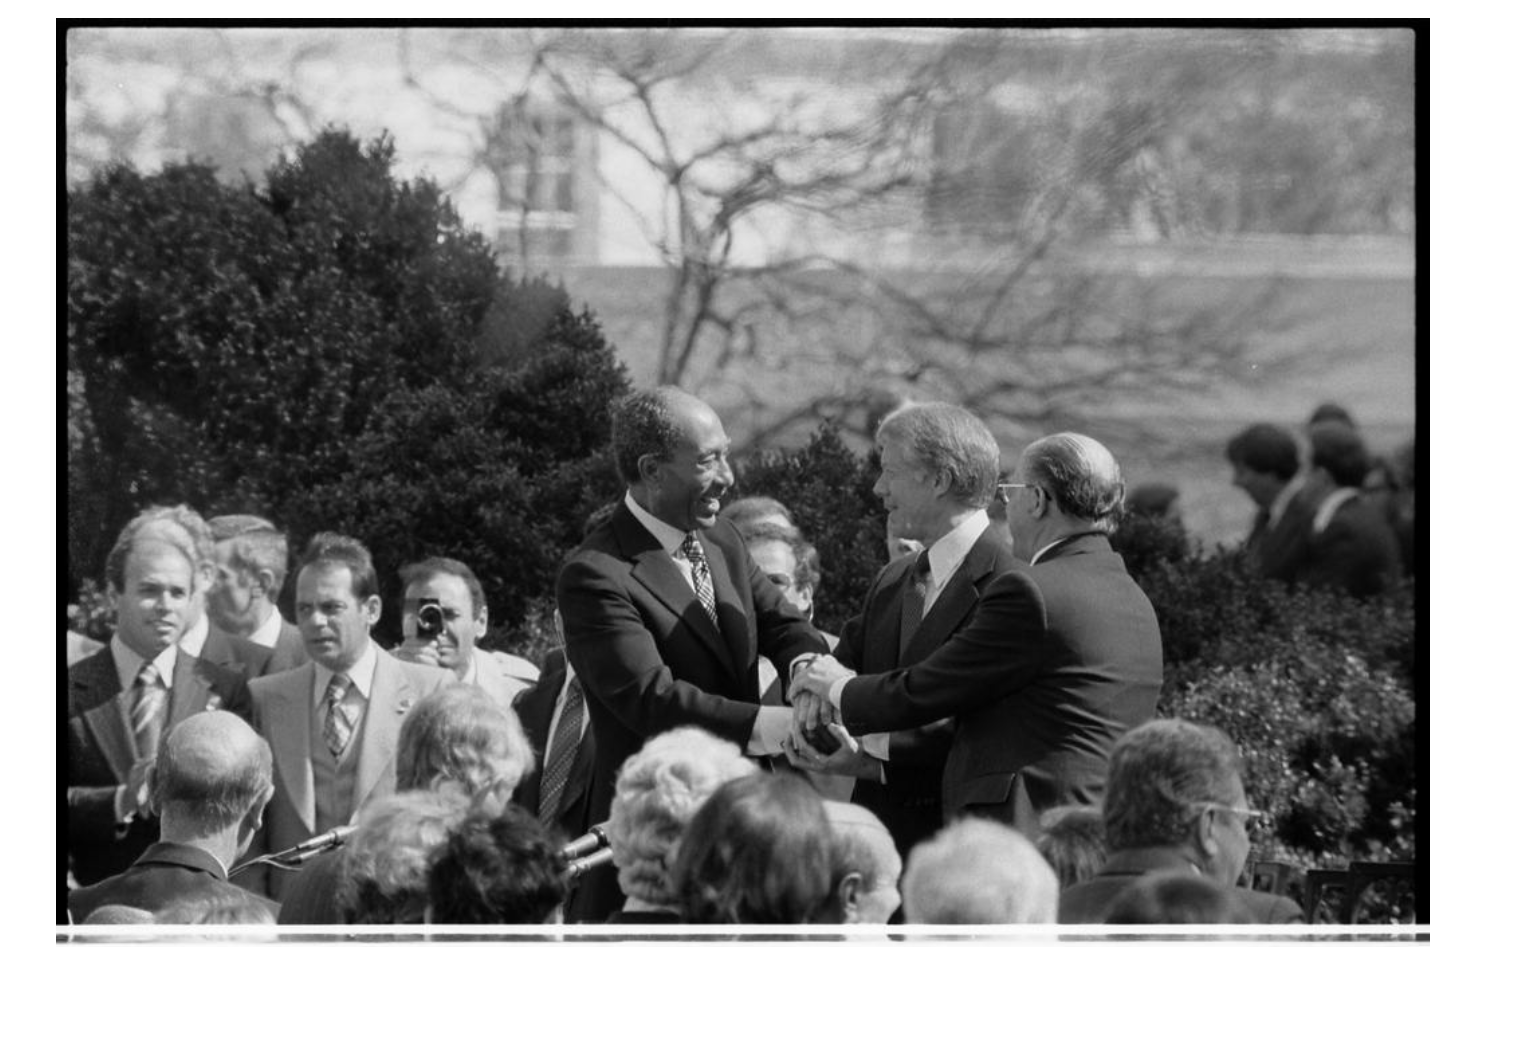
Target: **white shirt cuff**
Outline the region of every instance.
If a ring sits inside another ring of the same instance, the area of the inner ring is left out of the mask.
[[[885,762],[889,761],[890,733],[875,733],[862,736],[859,740],[863,751],[877,759]]]
[[[856,676],[840,678],[831,684],[827,696],[830,703],[840,712],[842,701],[842,696],[845,685]]]
[[[794,713],[791,708],[784,706],[761,706],[754,722],[751,735],[746,748],[746,755],[756,757],[781,754],[783,750],[783,743],[791,731]]]

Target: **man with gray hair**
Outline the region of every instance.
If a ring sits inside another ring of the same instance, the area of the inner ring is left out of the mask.
[[[878,573],[855,617],[848,621],[833,655],[844,667],[866,674],[885,673],[920,663],[972,622],[980,597],[997,578],[1017,565],[1005,538],[986,511],[996,495],[1000,464],[999,446],[987,427],[968,410],[945,402],[906,405],[884,419],[876,436],[882,470],[873,490],[883,500],[892,529],[924,546],[917,555],[896,559]],[[953,732],[953,720],[945,719],[864,739],[864,750],[854,754],[847,745],[828,757],[804,747],[789,753],[794,765],[814,772],[847,774],[857,780],[851,800],[875,812],[887,825],[902,856],[942,826],[942,778]]]
[[[1059,896],[1057,877],[1034,846],[1023,835],[1003,825],[972,817],[952,824],[912,851],[903,882],[906,923],[940,925],[1044,924],[1056,922]]]
[[[1163,872],[1202,876],[1232,891],[1255,923],[1302,922],[1303,914],[1291,899],[1236,886],[1250,850],[1249,823],[1262,814],[1248,807],[1241,771],[1241,759],[1235,744],[1218,729],[1178,719],[1160,719],[1128,732],[1114,747],[1107,778],[1103,817],[1109,856],[1097,877],[1065,890],[1060,899],[1060,923],[1091,924],[1102,923],[1112,902],[1145,875]]]
[[[174,728],[165,739],[155,767],[150,771],[153,800],[160,817],[159,841],[150,846],[128,869],[99,883],[72,891],[67,904],[75,922],[83,922],[94,909],[106,905],[124,905],[156,913],[172,905],[203,900],[226,900],[268,908],[273,922],[274,904],[227,882],[229,867],[246,851],[260,829],[264,808],[273,794],[271,753],[268,744],[242,719],[224,711],[193,714]]]
[[[1019,482],[1001,483],[1017,566],[994,580],[984,591],[969,623],[933,652],[903,669],[858,676],[832,658],[820,658],[799,674],[795,689],[797,735],[838,718],[853,736],[910,728],[951,716],[956,723],[942,782],[944,816],[972,814],[1001,820],[1036,839],[1042,812],[1058,804],[1099,804],[1111,747],[1125,731],[1153,717],[1162,683],[1162,645],[1155,611],[1107,540],[1124,505],[1125,485],[1114,457],[1093,438],[1065,432],[1035,441],[1023,452],[1018,467]]]
[[[887,924],[900,906],[899,884],[903,863],[889,830],[873,812],[855,803],[827,800],[823,803],[836,843],[841,869],[837,890],[844,924]]]
[[[280,614],[277,604],[288,572],[289,553],[286,536],[265,518],[252,515],[222,515],[207,520],[214,543],[216,582],[207,599],[207,612],[213,625],[268,652],[262,663],[251,666],[250,677],[274,674],[299,666],[308,660],[300,631]]]

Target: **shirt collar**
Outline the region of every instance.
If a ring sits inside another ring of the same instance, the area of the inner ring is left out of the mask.
[[[1273,501],[1269,509],[1268,522],[1270,526],[1276,525],[1283,516],[1293,499],[1301,490],[1305,484],[1306,478],[1304,474],[1299,473],[1286,483]]]
[[[625,504],[636,518],[653,536],[668,555],[677,556],[687,533],[657,518],[638,504],[628,489],[625,496]]]
[[[365,701],[369,699],[378,661],[376,643],[369,639],[360,658],[346,673],[351,683]],[[321,701],[334,674],[331,670],[315,662],[315,699]]]
[[[1063,542],[1070,535],[1067,535],[1046,545],[1035,553],[1030,561],[1032,565],[1036,565],[1041,558],[1048,552]]]
[[[461,682],[466,684],[475,685],[479,677],[478,664],[478,659],[485,655],[479,648],[473,648],[470,656],[467,661],[465,674],[461,677]]]
[[[113,634],[109,644],[121,689],[125,691],[134,685],[138,674],[144,663],[144,659],[128,647],[118,634]],[[177,644],[171,644],[152,659],[159,673],[161,681],[167,688],[172,685],[178,650]]]
[[[179,647],[194,657],[199,657],[209,634],[209,622],[204,610],[198,617],[197,621],[183,633],[178,642]]]
[[[951,530],[935,541],[927,551],[931,587],[939,589],[964,560],[973,546],[989,525],[989,518],[984,509],[975,511]]]
[[[274,606],[270,606],[268,615],[265,619],[248,637],[250,641],[264,647],[273,649],[277,644],[280,636],[283,620],[279,612]]]

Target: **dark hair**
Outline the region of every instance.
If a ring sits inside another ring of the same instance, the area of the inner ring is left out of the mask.
[[[1332,402],[1325,402],[1316,407],[1310,417],[1308,423],[1309,427],[1318,423],[1331,421],[1341,423],[1351,428],[1357,427],[1352,416],[1346,408],[1339,404]]]
[[[1299,455],[1296,441],[1289,431],[1276,425],[1261,423],[1248,427],[1233,437],[1227,445],[1227,458],[1231,462],[1257,472],[1273,474],[1283,481],[1292,480],[1299,468]]]
[[[298,572],[310,566],[325,568],[346,567],[350,570],[353,592],[357,599],[364,600],[379,594],[379,579],[369,551],[364,544],[354,538],[331,532],[320,532],[312,537],[305,549],[298,567]]]
[[[1224,924],[1252,923],[1256,921],[1234,891],[1203,876],[1176,872],[1164,872],[1145,875],[1118,894],[1103,914],[1102,923],[1114,925]]]
[[[1041,830],[1036,842],[1038,850],[1057,875],[1060,888],[1064,889],[1095,877],[1104,865],[1107,855],[1104,824],[1101,807],[1066,805],[1052,808],[1042,815],[1040,823]]]
[[[1130,491],[1127,498],[1127,508],[1132,513],[1144,517],[1162,518],[1166,516],[1170,508],[1180,497],[1180,490],[1172,484],[1162,483],[1146,483],[1138,486]]]
[[[1370,458],[1363,440],[1352,427],[1336,421],[1326,421],[1309,426],[1308,437],[1312,448],[1311,461],[1313,468],[1324,468],[1337,484],[1344,487],[1361,487],[1370,468]]]
[[[810,785],[793,774],[762,774],[732,780],[719,787],[699,809],[685,832],[671,871],[672,885],[686,922],[716,924],[791,924],[840,922],[834,891],[841,861],[822,801]]]
[[[675,399],[688,395],[672,385],[634,391],[614,406],[611,435],[616,463],[621,479],[631,485],[640,481],[639,458],[649,454],[661,459],[670,459],[686,435],[673,410]]]
[[[404,566],[398,573],[404,592],[413,584],[423,582],[440,575],[454,576],[462,580],[469,591],[473,616],[479,616],[487,606],[484,590],[473,571],[465,563],[452,558],[435,556]]]
[[[1241,774],[1241,759],[1234,743],[1218,729],[1177,719],[1158,719],[1132,729],[1118,741],[1110,757],[1103,810],[1107,847],[1113,852],[1141,847],[1178,845],[1188,840],[1199,804],[1229,801],[1233,780]]]
[[[474,810],[454,829],[435,856],[427,875],[431,922],[442,924],[536,924],[545,922],[568,895],[564,863],[554,836],[534,816],[512,804],[495,813],[485,809]]]

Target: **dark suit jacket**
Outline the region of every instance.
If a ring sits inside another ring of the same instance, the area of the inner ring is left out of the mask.
[[[68,813],[69,853],[76,882],[86,886],[124,870],[158,838],[157,818],[137,818],[119,838],[113,804],[116,786],[126,782],[139,755],[131,726],[131,710],[121,691],[110,646],[68,668],[67,759],[65,802]],[[186,717],[209,708],[220,708],[250,719],[250,696],[246,683],[235,673],[179,651],[171,684],[163,736]]]
[[[342,848],[322,852],[309,859],[294,875],[287,875],[276,923],[283,925],[334,925],[344,923],[337,904],[337,889],[342,869]]]
[[[842,701],[843,724],[854,735],[910,727],[954,715],[955,731],[943,778],[944,815],[969,813],[1001,819],[1035,838],[1040,812],[1063,803],[1099,804],[1110,750],[1122,733],[1154,716],[1162,681],[1162,647],[1153,608],[1102,534],[1082,534],[1064,540],[1036,565],[1020,563],[988,585],[967,625],[919,663],[884,674],[860,676],[845,683]]]
[[[270,651],[265,663],[255,675],[261,676],[277,674],[305,664],[309,659],[299,629],[286,620],[282,619],[280,631],[276,644]]]
[[[1287,583],[1292,582],[1300,565],[1306,557],[1312,517],[1319,495],[1305,484],[1290,500],[1285,510],[1273,527],[1268,524],[1268,510],[1262,511],[1246,544],[1246,548],[1262,576]]]
[[[272,651],[245,638],[232,635],[209,623],[208,632],[199,655],[200,659],[237,673],[247,680],[266,674]]]
[[[866,595],[859,614],[846,623],[833,655],[845,666],[865,675],[885,672],[921,661],[971,621],[980,597],[997,576],[1016,567],[1017,561],[998,534],[999,522],[990,524],[949,579],[901,657],[901,608],[916,556],[902,556],[881,570]],[[851,800],[873,811],[884,821],[902,855],[942,826],[942,776],[954,729],[953,720],[947,719],[891,733],[889,759],[885,766],[885,782],[857,780]]]
[[[1309,586],[1339,589],[1359,598],[1375,594],[1397,579],[1401,570],[1401,552],[1396,537],[1380,506],[1363,494],[1358,494],[1338,507],[1327,526],[1321,533],[1312,534],[1309,518],[1309,535],[1303,559],[1297,564],[1292,580]]]
[[[1092,880],[1077,884],[1062,892],[1059,899],[1059,924],[1103,924],[1111,902],[1139,879],[1150,872],[1175,871],[1189,873],[1193,867],[1186,858],[1166,849],[1151,848],[1118,852],[1110,857],[1100,873]],[[1302,922],[1304,916],[1299,906],[1290,898],[1234,886],[1235,894],[1251,914],[1255,922],[1264,924]]]
[[[585,689],[595,746],[588,819],[595,824],[607,820],[618,768],[649,738],[680,725],[696,725],[745,748],[759,708],[757,667],[759,653],[769,658],[783,677],[798,654],[827,652],[825,641],[752,562],[738,530],[726,519],[699,533],[714,584],[719,628],[712,623],[676,565],[622,502],[611,517],[590,534],[559,572],[556,600],[563,620],[567,657]],[[604,868],[600,890],[606,910],[579,912],[579,916],[601,921],[622,903],[608,869]]]
[[[70,914],[76,923],[81,923],[97,908],[107,905],[124,905],[157,914],[174,903],[202,900],[251,901],[264,907],[274,916],[279,908],[273,902],[228,883],[224,871],[212,855],[194,846],[163,842],[152,843],[127,870],[98,883],[71,891],[68,900]]]
[[[535,753],[535,767],[520,782],[513,795],[513,802],[533,814],[538,814],[541,781],[550,740],[549,731],[557,697],[566,679],[565,651],[558,649],[549,653],[538,681],[516,697],[513,706]],[[595,744],[590,724],[576,752],[567,782],[558,805],[556,825],[568,841],[586,833],[590,826],[589,813],[590,788]]]

